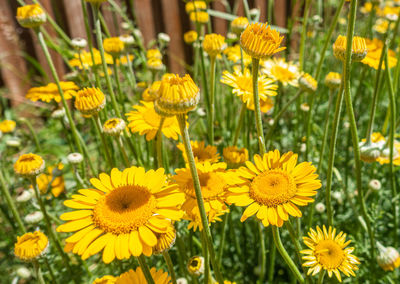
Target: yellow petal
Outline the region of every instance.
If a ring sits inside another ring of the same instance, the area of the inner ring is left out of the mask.
[[[71,221],[61,225],[57,228],[57,232],[72,232],[77,231],[86,227],[92,224],[93,224],[92,218],[91,217],[87,217],[82,219]]]
[[[93,225],[91,225],[75,233],[66,239],[66,242],[71,243],[75,243],[79,241],[81,239],[92,230],[96,227]]]
[[[135,256],[140,256],[142,253],[142,244],[139,238],[139,234],[138,231],[133,231],[130,233],[129,244],[129,249],[132,255]]]
[[[84,253],[83,252],[82,259],[84,260],[93,255],[101,251],[109,241],[112,237],[112,234],[108,233],[106,234],[101,236],[91,243]]]
[[[61,220],[67,221],[79,219],[89,216],[90,216],[94,213],[93,212],[92,210],[77,210],[75,211],[63,213],[60,217]]]
[[[139,230],[139,235],[142,242],[151,247],[155,246],[157,243],[157,239],[153,232],[147,227],[145,226],[140,226],[138,232]]]
[[[106,244],[104,248],[103,254],[102,256],[103,262],[107,264],[111,262],[115,259],[115,248],[116,236],[112,234],[111,233],[109,241]]]

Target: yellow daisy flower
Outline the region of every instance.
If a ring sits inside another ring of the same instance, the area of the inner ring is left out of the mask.
[[[204,273],[204,258],[200,256],[194,256],[190,258],[187,265],[187,268],[190,274],[198,276]]]
[[[300,73],[297,65],[296,65],[291,62],[287,62],[282,58],[277,59],[273,59],[267,60],[262,63],[262,67],[261,72],[267,76],[277,81],[281,82],[283,86],[290,85],[297,87],[298,85],[298,78],[300,77]]]
[[[372,39],[366,39],[366,43],[368,50],[366,57],[360,62],[367,65],[375,69],[376,71],[379,67],[379,64],[380,58],[383,48],[383,42],[380,40],[376,38]],[[396,66],[397,62],[396,53],[392,50],[388,50],[389,60],[389,67],[392,68]],[[382,69],[385,69],[385,65],[383,62],[382,67]]]
[[[220,160],[220,156],[217,152],[217,147],[209,145],[205,147],[205,142],[203,141],[197,142],[199,141],[191,141],[191,145],[194,157],[196,163],[202,163],[206,162],[215,163],[219,161]],[[188,162],[183,143],[178,143],[177,148],[181,151],[186,162]]]
[[[304,261],[303,266],[310,267],[307,274],[315,275],[323,270],[327,271],[329,278],[334,273],[340,283],[342,281],[340,271],[344,273],[347,277],[351,276],[355,276],[354,271],[358,270],[357,265],[360,263],[357,257],[351,254],[355,248],[351,247],[346,248],[351,241],[350,240],[346,242],[346,234],[342,232],[336,235],[336,230],[331,227],[327,230],[324,225],[322,230],[317,226],[316,231],[312,229],[308,232],[308,237],[303,237],[304,242],[309,249],[301,251],[301,253],[306,255],[302,257]]]
[[[190,1],[185,4],[185,9],[187,13],[189,13],[193,11],[204,10],[208,9],[207,8],[207,6],[206,2],[202,1]]]
[[[214,57],[214,58],[219,54],[225,49],[227,45],[225,41],[225,37],[221,35],[213,33],[205,35],[202,45],[203,43],[203,49],[210,57]]]
[[[227,57],[227,59],[235,64],[240,64],[241,62],[240,45],[237,44],[231,47],[227,47],[223,52]],[[252,57],[247,54],[243,52],[243,62],[245,66],[248,66],[252,61]]]
[[[230,167],[236,168],[237,167],[242,165],[247,161],[249,157],[248,150],[245,148],[239,148],[236,146],[228,146],[230,147],[225,147],[223,150],[223,155],[224,159]]]
[[[341,83],[341,74],[334,72],[330,72],[326,75],[325,80],[325,84],[331,89],[335,89],[339,87]]]
[[[15,256],[24,261],[30,261],[35,259],[39,257],[44,253],[45,253],[49,243],[48,239],[41,231],[36,231],[32,233],[25,233],[24,235],[17,237],[17,241],[14,246],[14,252]]]
[[[192,31],[189,31],[185,33],[184,34],[184,40],[186,44],[190,44],[196,41],[198,37],[198,35],[196,31],[190,30]]]
[[[0,131],[3,133],[8,133],[13,132],[16,126],[16,122],[12,120],[4,120],[0,122]]]
[[[122,274],[117,278],[115,283],[118,284],[144,284],[148,283],[145,277],[141,268],[142,267],[139,267],[135,269],[137,270],[132,270],[132,269]],[[168,273],[160,269],[161,270],[155,270],[157,269],[153,266],[150,270],[151,275],[155,283],[156,284],[167,284],[172,283],[171,280],[170,276],[168,276]]]
[[[141,135],[146,135],[146,140],[149,141],[155,138],[160,125],[160,121],[162,117],[155,111],[153,102],[149,102],[141,101],[141,105],[133,106],[134,110],[126,114],[127,118],[129,122],[128,126],[133,133],[137,132]],[[162,127],[162,132],[167,138],[171,138],[177,140],[180,132],[178,123],[176,117],[165,117]]]
[[[318,84],[316,80],[309,74],[308,73],[304,73],[300,76],[299,81],[299,85],[302,90],[309,93],[312,93],[316,91]]]
[[[93,62],[91,54],[89,51],[81,51],[80,57],[81,55],[82,64],[79,58],[79,55],[80,54],[76,53],[72,56],[75,57],[69,61],[69,64],[73,67],[77,67],[80,69],[88,69],[93,66]],[[98,65],[102,64],[102,61],[100,51],[95,48],[92,48],[92,50],[94,58],[94,65]],[[111,55],[107,53],[105,53],[105,59],[107,64],[113,64],[113,59]]]
[[[267,152],[263,157],[256,155],[254,157],[254,163],[246,160],[246,167],[242,167],[230,174],[229,181],[227,201],[230,205],[233,203],[238,206],[247,206],[241,218],[241,222],[254,215],[262,222],[264,226],[273,225],[281,227],[284,221],[288,220],[289,216],[301,217],[302,213],[297,206],[305,206],[314,201],[311,197],[316,195],[316,190],[322,186],[317,174],[315,174],[316,168],[309,162],[304,162],[297,165],[297,161],[298,155],[291,152],[280,155],[280,151],[276,150]]]
[[[118,37],[111,37],[103,40],[103,46],[105,51],[113,56],[118,56],[124,49],[124,42]]]
[[[201,24],[205,24],[209,22],[209,14],[207,12],[201,11],[196,11],[198,12],[192,11],[194,12],[190,12],[189,17],[191,21],[195,23],[196,22]]]
[[[231,23],[232,32],[238,35],[240,35],[246,28],[249,24],[249,22],[247,18],[245,17],[236,17]]]
[[[210,162],[196,163],[197,171],[199,176],[200,184],[204,202],[205,210],[207,214],[211,211],[213,215],[215,212],[224,214],[229,211],[228,207],[225,204],[225,199],[227,180],[226,170],[227,166],[224,162],[211,164]],[[176,175],[172,177],[172,180],[179,185],[180,190],[185,193],[185,201],[181,209],[184,210],[189,218],[194,217],[198,217],[190,220],[193,222],[200,220],[200,213],[198,207],[192,176],[189,168],[184,168],[180,169],[175,169]]]
[[[105,95],[103,93],[99,88],[95,88],[91,87],[93,88],[85,88],[77,92],[75,102],[75,108],[79,110],[83,115],[92,115],[97,113],[105,107],[106,101]]]
[[[146,58],[149,59],[154,58],[162,60],[160,59],[162,59],[162,55],[160,51],[161,50],[155,49],[148,49],[146,52]]]
[[[52,193],[54,197],[58,197],[60,194],[64,192],[65,188],[64,178],[62,175],[58,176],[53,179],[53,171],[55,168],[55,166],[51,166],[47,168],[47,173],[43,173],[38,176],[36,180],[37,182],[38,187],[41,194],[45,194],[47,192],[49,185],[51,186],[51,192]],[[60,171],[65,167],[61,163],[57,165],[58,170]],[[52,181],[51,185],[50,184],[51,181]]]
[[[363,60],[366,56],[368,52],[368,50],[365,39],[361,37],[356,36],[353,38],[352,47],[352,52],[351,57],[352,61],[358,62]],[[333,52],[335,57],[340,60],[343,61],[345,60],[345,56],[347,44],[347,37],[345,36],[339,35],[334,44],[333,45]]]
[[[31,153],[27,153],[29,154],[24,154],[20,156],[14,165],[14,172],[19,175],[28,177],[32,177],[36,176],[41,173],[44,169],[45,167],[45,161],[38,155]]]
[[[59,103],[61,100],[61,95],[59,94],[57,85],[54,83],[49,83],[48,85],[39,87],[34,87],[29,89],[25,97],[30,100],[34,102],[40,100],[48,103],[54,100],[55,102]],[[65,82],[61,81],[60,84],[63,91],[64,97],[67,101],[68,100],[76,96],[76,92],[80,89],[74,82],[67,81]]]
[[[168,185],[166,176],[162,167],[156,171],[152,170],[145,172],[145,168],[137,167],[131,167],[121,171],[114,168],[109,175],[101,173],[98,178],[92,178],[90,181],[94,187],[89,189],[80,189],[78,194],[72,195],[72,199],[64,202],[65,206],[77,210],[61,214],[60,219],[68,222],[57,227],[57,232],[76,232],[66,239],[66,243],[73,243],[72,252],[78,254],[84,259],[103,251],[103,263],[109,263],[116,259],[127,259],[131,256],[150,255],[157,244],[157,239],[155,234],[165,232],[170,224],[170,220],[180,220],[183,214],[179,208],[184,200],[184,194],[180,192],[176,184]]]
[[[114,284],[116,280],[116,277],[110,275],[106,275],[100,278],[95,279],[92,283],[93,284]]]
[[[46,22],[46,14],[40,6],[39,4],[33,4],[31,5],[25,5],[17,8],[17,14],[16,16],[17,20],[22,27],[29,28],[36,28],[40,26],[44,23]]]
[[[254,99],[252,81],[252,76],[249,70],[246,68],[243,75],[239,68],[236,68],[233,74],[225,70],[222,75],[221,83],[225,84],[233,88],[233,93],[240,97],[249,109],[254,110]],[[274,84],[274,81],[270,79],[263,75],[260,75],[258,81],[258,88],[260,100],[260,103],[267,101],[269,105],[273,104],[272,101],[267,97],[272,96],[276,96],[277,94],[278,85]]]

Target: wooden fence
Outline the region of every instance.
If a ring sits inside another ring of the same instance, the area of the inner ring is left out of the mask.
[[[32,84],[30,80],[32,71],[32,62],[28,59],[36,59],[47,74],[51,74],[43,54],[32,31],[20,27],[15,19],[16,11],[18,4],[16,0],[0,0],[0,66],[1,72],[0,87],[6,87],[8,91],[3,95],[10,100],[10,105],[15,106],[25,101],[24,97],[27,90]],[[156,38],[158,33],[164,32],[172,36],[167,53],[167,64],[170,71],[179,73],[183,71],[182,61],[190,62],[191,49],[183,43],[183,33],[193,28],[184,9],[185,3],[181,0],[113,0],[120,6],[125,6],[130,17],[136,16],[137,23],[143,35],[145,44]],[[39,0],[49,14],[63,29],[71,38],[80,37],[86,38],[81,0]],[[285,27],[289,8],[290,0],[276,0],[273,5],[274,25]],[[102,13],[112,36],[119,35],[118,28],[123,21],[120,16],[112,13],[108,2],[102,5]],[[237,14],[244,15],[244,9],[242,0],[218,0],[212,2],[210,8],[219,11],[225,11],[225,7],[222,1],[227,1],[231,6],[238,5]],[[248,0],[250,8],[260,8],[260,21],[266,22],[268,10],[268,0]],[[213,31],[225,35],[227,31],[228,21],[218,18],[212,17]],[[60,77],[68,71],[60,56],[54,51],[50,51],[57,70]],[[48,23],[44,27],[51,37],[57,38],[57,34]]]

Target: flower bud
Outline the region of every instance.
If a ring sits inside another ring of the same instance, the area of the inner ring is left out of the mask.
[[[381,185],[380,181],[376,179],[372,179],[368,184],[368,188],[371,190],[375,191],[379,191],[381,189]]]

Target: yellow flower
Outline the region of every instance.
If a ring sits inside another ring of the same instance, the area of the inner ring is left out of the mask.
[[[147,50],[146,54],[146,58],[149,59],[154,58],[162,60],[160,59],[162,59],[162,55],[160,51],[157,49],[151,49]]]
[[[384,34],[385,34],[387,30],[389,27],[389,21],[387,20],[381,19],[377,19],[373,27],[373,31],[374,30],[379,33]],[[393,30],[395,23],[391,23],[390,26],[391,30],[392,28]]]
[[[231,23],[232,32],[238,35],[240,35],[246,28],[249,24],[249,22],[247,18],[245,17],[236,17]]]
[[[3,133],[8,133],[13,132],[16,126],[16,122],[12,120],[4,120],[0,122],[0,131]]]
[[[193,11],[204,10],[208,9],[207,8],[207,6],[206,2],[202,1],[191,1],[186,3],[185,8],[186,12],[189,13]]]
[[[117,66],[118,65],[127,65],[128,63],[128,57],[126,56],[121,56],[121,57],[116,59]],[[129,61],[132,62],[135,57],[133,57],[135,56],[130,54],[129,57]]]
[[[390,156],[390,150],[387,144],[387,140],[382,134],[378,132],[374,132],[371,136],[371,144],[366,146],[362,145],[360,148],[361,154],[361,159],[366,162],[373,162],[377,161],[381,164],[386,164],[390,163],[389,154]],[[393,164],[396,166],[400,166],[400,142],[394,140],[394,145]],[[362,142],[366,143],[366,139],[362,139]],[[375,157],[374,155],[376,151],[377,155]],[[364,146],[367,148],[363,151]],[[365,150],[365,155],[362,154]]]
[[[191,141],[191,147],[193,152],[194,158],[196,163],[202,163],[206,162],[215,163],[219,161],[220,157],[220,156],[217,152],[217,147],[209,145],[205,147],[205,142],[203,141],[197,142],[199,141]],[[184,146],[181,142],[177,146],[178,149],[181,150],[183,156],[186,162],[188,161],[187,158]]]
[[[362,61],[366,56],[368,52],[368,50],[365,39],[361,37],[356,36],[353,38],[352,47],[351,60],[357,62]],[[334,44],[333,43],[333,48],[334,56],[338,59],[342,61],[346,60],[345,59],[347,43],[347,39],[346,36],[339,35]]]
[[[46,193],[50,183],[52,180],[51,187],[51,191],[54,197],[58,197],[60,194],[64,192],[65,188],[64,178],[62,175],[56,176],[53,181],[53,170],[55,170],[55,166],[52,166],[47,168],[47,174],[45,173],[40,174],[36,179],[38,187],[42,195]],[[60,171],[65,167],[61,163],[57,165],[57,169]]]
[[[228,146],[223,149],[223,155],[224,159],[230,167],[235,168],[236,168],[242,165],[247,161],[249,157],[248,150],[245,148],[239,148],[236,146]]]
[[[124,49],[124,42],[118,37],[111,37],[103,40],[103,45],[105,52],[106,52],[114,56],[118,56]]]
[[[14,166],[14,172],[19,175],[27,177],[34,177],[41,173],[44,170],[45,166],[45,161],[38,155],[31,153],[27,154],[25,154],[21,155],[15,163]]]
[[[322,186],[317,174],[315,174],[316,168],[308,162],[304,162],[297,165],[297,161],[298,155],[291,152],[286,153],[281,156],[278,150],[267,152],[263,157],[256,155],[254,157],[254,163],[247,161],[246,167],[242,167],[231,173],[229,179],[230,186],[228,187],[227,200],[228,204],[234,204],[238,206],[247,206],[241,218],[242,223],[249,217],[254,215],[262,222],[264,226],[273,225],[281,227],[284,221],[288,220],[289,216],[301,217],[302,213],[297,206],[305,206],[314,201],[311,197],[316,194],[316,190]]]
[[[302,90],[309,93],[312,93],[316,91],[318,83],[317,82],[311,75],[307,73],[304,73],[300,76],[299,81],[299,85]]]
[[[44,23],[46,22],[46,15],[44,11],[42,9],[39,4],[34,4],[30,5],[25,5],[17,8],[17,14],[16,16],[17,20],[22,27],[29,28],[36,28],[40,26]]]
[[[55,83],[49,83],[48,85],[39,87],[34,87],[29,89],[25,97],[30,100],[34,102],[40,100],[48,103],[54,100],[55,102],[59,103],[61,100],[61,96]],[[68,100],[76,96],[76,91],[80,88],[73,82],[67,81],[65,82],[61,81],[60,84],[62,91],[63,89],[64,99]]]
[[[185,33],[184,34],[184,39],[185,43],[190,44],[196,41],[198,37],[198,35],[196,31],[190,30],[192,31],[189,31]]]
[[[225,49],[227,45],[225,42],[225,38],[221,35],[213,33],[205,35],[202,45],[203,43],[203,49],[210,57],[214,58],[219,54]]]
[[[194,256],[190,258],[187,265],[188,270],[190,274],[198,276],[204,273],[204,258],[200,256]]]
[[[145,172],[145,168],[137,167],[130,167],[121,172],[114,167],[110,175],[101,172],[98,179],[93,177],[90,181],[94,187],[90,189],[79,189],[79,194],[73,195],[71,200],[64,201],[64,205],[77,210],[61,214],[60,219],[68,222],[58,227],[57,232],[77,232],[65,240],[69,243],[74,243],[72,251],[85,259],[103,250],[103,263],[110,263],[116,258],[120,260],[143,254],[149,257],[157,243],[156,233],[165,232],[171,220],[180,220],[183,214],[179,208],[184,200],[184,194],[180,193],[176,184],[168,185],[164,169],[152,170]]]
[[[226,163],[217,163],[211,164],[209,161],[204,163],[197,163],[196,165],[203,197],[205,210],[207,215],[211,212],[211,218],[217,213],[221,215],[230,211],[225,204],[225,199],[227,180],[228,176],[225,171],[227,166]],[[186,214],[185,219],[187,219],[194,223],[202,229],[201,221],[199,224],[200,214],[192,178],[191,173],[189,168],[183,168],[181,169],[175,169],[176,175],[171,178],[176,183],[177,183],[180,189],[185,195],[185,201],[182,207]]]
[[[147,67],[151,70],[157,71],[162,70],[164,66],[162,60],[157,58],[149,58],[147,61]]]
[[[298,66],[290,62],[286,62],[284,58],[274,59],[267,60],[263,62],[261,73],[275,80],[281,82],[285,86],[288,84],[297,87],[298,85],[298,79],[300,75],[299,71]]]
[[[179,75],[171,74],[167,75],[169,76],[163,76],[159,92],[159,96],[155,102],[155,110],[160,114],[164,116],[169,116],[173,115],[184,114],[196,108],[200,98],[200,91],[188,73],[181,77]]]
[[[163,118],[158,114],[157,114],[154,108],[154,104],[151,102],[140,101],[142,105],[138,105],[133,107],[134,110],[126,114],[127,118],[129,122],[128,126],[133,133],[137,132],[141,135],[146,135],[146,140],[149,141],[155,138],[156,135],[159,128],[161,118]],[[180,132],[179,125],[177,121],[176,117],[165,117],[162,127],[162,132],[167,138],[171,138],[177,140]]]
[[[157,243],[155,247],[154,248],[154,253],[161,253],[168,250],[174,245],[176,237],[176,231],[173,225],[171,223],[167,228],[165,232],[162,232],[156,233]]]
[[[209,19],[209,14],[206,12],[200,11],[196,11],[198,12],[191,12],[189,16],[191,21],[199,23],[204,24],[208,23]]]
[[[355,276],[354,271],[358,270],[357,264],[360,263],[357,257],[351,254],[354,249],[353,247],[346,248],[351,241],[346,241],[346,234],[342,232],[336,235],[336,230],[331,227],[327,230],[324,225],[322,230],[317,226],[316,231],[312,229],[308,232],[309,237],[303,237],[304,242],[309,249],[301,251],[301,253],[306,255],[302,257],[304,261],[303,266],[311,268],[308,271],[308,275],[315,275],[323,270],[327,271],[329,278],[334,273],[340,283],[342,281],[340,271],[344,273],[347,277],[351,276]]]
[[[90,52],[86,51],[82,51],[81,54],[81,61],[79,58],[79,54],[77,53],[74,54],[74,58],[69,61],[69,64],[73,67],[77,67],[80,69],[88,69],[93,66],[93,60]],[[95,48],[92,48],[93,55],[94,59],[94,65],[98,65],[102,64],[102,61],[100,51]],[[107,53],[105,53],[105,59],[107,64],[113,64],[113,59],[111,55]],[[82,64],[81,62],[82,59]]]
[[[85,88],[77,92],[75,102],[75,108],[79,110],[82,114],[87,115],[92,115],[97,113],[104,108],[105,104],[106,104],[106,100],[105,96],[99,88],[95,88],[91,87],[93,88]]]
[[[131,269],[131,270],[122,274],[117,278],[115,283],[118,284],[143,284],[147,283],[147,281],[140,267],[138,267],[135,271]],[[171,279],[168,275],[168,273],[163,271],[164,270],[158,270],[154,267],[153,266],[150,270],[151,275],[155,283],[156,284],[166,284],[171,283]]]
[[[246,68],[243,75],[239,68],[235,68],[234,74],[227,72],[229,71],[224,71],[222,77],[221,82],[233,88],[233,93],[240,97],[250,110],[254,110],[254,100],[252,80],[252,76],[249,70]],[[274,106],[272,102],[268,97],[277,95],[276,91],[278,87],[273,80],[269,79],[265,75],[260,75],[258,81],[258,90],[260,99],[260,103],[265,102],[271,107]],[[262,109],[268,111],[270,108],[267,107],[267,109]]]
[[[341,74],[334,72],[330,72],[326,75],[325,79],[325,83],[330,89],[334,89],[339,87],[341,83]]]
[[[227,55],[227,59],[235,64],[240,64],[241,62],[241,57],[240,48],[240,44],[239,46],[238,44],[231,47],[227,47],[224,51],[223,53]],[[252,62],[252,58],[250,56],[243,52],[243,63],[246,67],[247,66]]]
[[[379,255],[377,257],[377,261],[379,266],[385,271],[392,271],[396,268],[400,266],[400,255],[398,251],[395,248],[391,247],[385,247],[383,246],[378,242]]]
[[[100,278],[95,279],[92,284],[114,284],[116,280],[116,277],[110,275],[106,275]]]
[[[44,253],[45,253],[49,243],[47,237],[41,231],[36,231],[32,233],[25,233],[24,235],[17,237],[17,241],[14,247],[14,252],[15,256],[24,261],[30,261],[35,259],[39,257]]]
[[[124,129],[125,129],[126,125],[124,120],[119,118],[112,118],[110,119],[109,119],[104,123],[103,128],[104,133],[105,133],[112,136],[119,136]]]
[[[285,47],[279,47],[283,39],[283,36],[281,37],[279,32],[270,28],[267,23],[263,24],[259,23],[255,23],[247,26],[241,35],[240,39],[240,43],[244,51],[248,54],[253,58],[262,59],[272,56],[272,55],[285,49]]]
[[[379,64],[380,58],[383,48],[383,42],[380,40],[375,38],[371,40],[370,39],[366,39],[367,49],[368,47],[368,52],[366,56],[361,62],[375,69],[376,71],[379,67]],[[396,66],[397,62],[396,53],[392,50],[388,50],[389,62],[389,67],[392,68]],[[382,67],[383,71],[385,69],[385,65],[383,62]]]
[[[142,95],[143,99],[146,101],[152,101],[156,100],[159,94],[159,90],[161,85],[161,81],[154,81],[151,85],[151,86],[146,89]]]

